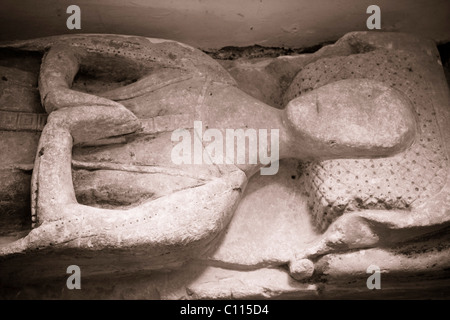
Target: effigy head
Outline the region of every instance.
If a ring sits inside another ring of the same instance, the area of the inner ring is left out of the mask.
[[[289,102],[286,107],[286,121],[296,132],[298,140],[310,140],[310,150],[317,153],[312,153],[311,158],[326,160],[326,154],[331,158],[337,159],[341,157],[349,158],[389,156],[405,150],[413,143],[416,133],[416,116],[410,101],[404,94],[380,82],[366,79],[350,79],[333,82],[305,93]]]

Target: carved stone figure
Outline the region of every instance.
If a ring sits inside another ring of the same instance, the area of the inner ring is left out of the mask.
[[[44,127],[45,116],[30,114],[29,130],[43,130],[37,148],[31,183],[31,217],[33,229],[19,239],[1,244],[0,251],[3,266],[19,254],[60,253],[65,255],[73,251],[88,260],[99,255],[107,262],[120,256],[132,263],[139,262],[139,270],[175,269],[194,258],[212,257],[244,194],[249,178],[260,172],[261,163],[227,163],[175,164],[171,155],[178,141],[173,141],[172,132],[186,128],[193,137],[204,134],[194,129],[194,121],[201,121],[204,130],[215,129],[225,137],[227,129],[279,130],[279,159],[300,159],[299,170],[315,225],[320,233],[311,244],[300,244],[286,260],[272,262],[277,266],[288,264],[291,276],[302,281],[323,269],[325,256],[357,249],[392,245],[422,236],[443,228],[448,224],[447,147],[448,95],[437,98],[432,94],[449,93],[447,88],[433,89],[430,83],[442,81],[442,72],[433,79],[417,64],[427,60],[429,70],[438,69],[435,53],[426,51],[416,55],[403,51],[403,42],[412,46],[414,42],[402,35],[388,34],[354,33],[312,55],[271,60],[264,70],[273,79],[278,77],[291,78],[278,94],[286,107],[281,110],[270,106],[253,91],[253,97],[244,92],[246,85],[236,76],[237,81],[218,63],[198,50],[174,41],[117,35],[85,35],[61,36],[2,44],[1,48],[43,54],[38,83],[40,102],[49,116]],[[21,116],[12,111],[1,111],[3,130],[16,130]],[[202,157],[214,158],[208,141],[202,141]],[[234,145],[223,154],[236,154]],[[246,160],[252,156],[251,149],[246,148]]]
[[[248,63],[240,67],[239,62],[227,66],[246,90],[246,72],[264,84],[276,82],[281,83],[280,87],[272,91],[270,96],[288,102],[313,90],[342,79],[370,79],[379,81],[406,94],[413,103],[418,127],[415,142],[403,152],[386,158],[315,161],[301,163],[299,167],[308,200],[308,209],[312,216],[312,222],[320,235],[310,242],[300,245],[300,249],[289,263],[291,274],[298,279],[308,278],[313,274],[315,265],[319,267],[315,272],[319,276],[325,272],[333,274],[357,272],[355,260],[372,261],[364,249],[359,253],[349,253],[346,258],[342,253],[364,248],[391,248],[372,254],[394,260],[389,268],[398,272],[409,270],[402,258],[392,253],[392,248],[412,240],[427,253],[433,245],[422,241],[426,234],[445,234],[449,221],[448,152],[449,105],[448,88],[442,69],[438,51],[432,41],[405,34],[387,33],[356,32],[347,34],[334,45],[324,47],[314,54],[276,59],[268,63],[260,61],[249,67]],[[248,86],[248,91],[271,104],[276,105],[266,92],[260,93]],[[434,269],[424,261],[430,257],[425,256],[416,260],[417,268],[428,271]],[[449,261],[448,257],[440,260],[444,264],[439,268],[445,268]],[[436,243],[447,243],[437,236]]]

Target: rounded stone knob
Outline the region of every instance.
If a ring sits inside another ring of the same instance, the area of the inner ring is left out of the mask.
[[[309,278],[313,275],[314,269],[314,265],[312,261],[308,259],[301,259],[299,260],[294,260],[289,263],[289,270],[292,277],[297,280],[304,280]]]

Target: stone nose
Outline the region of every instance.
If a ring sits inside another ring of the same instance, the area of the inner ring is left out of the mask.
[[[404,150],[413,143],[416,132],[416,115],[411,103],[408,98],[398,91],[380,82],[364,79],[352,79],[338,81],[321,87],[290,101],[285,110],[285,117],[289,132],[295,138],[291,139],[292,143],[299,139],[304,139],[308,148],[307,153],[316,158],[330,158],[375,157],[388,156]]]

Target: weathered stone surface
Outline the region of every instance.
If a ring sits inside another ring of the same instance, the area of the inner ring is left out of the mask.
[[[208,121],[209,114],[192,108],[192,102],[182,100],[182,92],[178,92],[179,110],[166,109],[162,114],[158,112],[154,121],[154,130],[147,139],[139,139],[139,131],[130,139],[131,145],[118,145],[115,158],[109,148],[96,147],[101,153],[90,152],[91,162],[80,163],[82,167],[92,170],[110,169],[124,172],[131,171],[163,174],[174,181],[172,186],[167,185],[163,194],[155,179],[150,190],[127,210],[103,211],[79,205],[76,201],[70,174],[72,142],[88,144],[104,138],[104,146],[119,141],[116,136],[137,132],[139,123],[135,115],[114,101],[69,89],[80,64],[81,68],[103,67],[95,57],[111,49],[111,37],[81,37],[58,38],[61,42],[47,53],[41,71],[40,90],[43,103],[50,115],[38,148],[32,186],[33,219],[37,226],[27,237],[1,249],[6,254],[52,245],[58,250],[83,247],[87,252],[107,247],[122,248],[128,246],[153,251],[150,256],[168,261],[161,263],[152,263],[151,269],[172,265],[174,259],[180,261],[201,253],[204,248],[228,222],[246,182],[245,174],[233,166],[218,168],[211,165],[204,176],[196,167],[177,168],[171,161],[172,141],[164,131],[176,129],[159,124],[163,113],[196,114]],[[122,37],[121,41],[127,44],[121,52],[124,60],[136,61],[150,70],[159,65],[162,77],[167,77],[167,81],[161,85],[157,72],[128,86],[126,91],[120,87],[101,94],[121,101],[127,100],[132,104],[134,98],[148,96],[160,90],[172,91],[179,82],[188,81],[183,88],[194,87],[193,92],[197,93],[196,102],[202,99],[198,94],[210,96],[235,83],[232,78],[213,61],[194,49],[174,42],[138,38]],[[41,50],[47,46],[49,40],[22,43],[22,47],[32,46],[30,50]],[[89,47],[87,51],[70,45],[77,43]],[[212,106],[218,98],[209,98],[204,102]],[[136,142],[136,152],[125,151]],[[113,66],[115,61],[108,61],[104,71]],[[165,95],[158,92],[160,103],[164,103]],[[165,73],[172,67],[177,75]],[[171,54],[162,56],[166,49],[172,49]],[[146,149],[140,151],[140,141],[146,145]],[[106,158],[100,155],[103,150],[110,154]],[[166,229],[168,222],[176,233]],[[146,234],[143,239],[136,225]],[[107,195],[106,199],[111,203],[116,200]],[[149,97],[137,104],[154,100]],[[159,152],[149,152],[153,146]],[[123,228],[132,228],[133,232],[128,232]],[[110,55],[118,55],[117,51],[113,50]],[[152,62],[150,58],[156,58],[157,63]],[[218,119],[213,114],[211,121]],[[107,141],[110,136],[114,136],[111,141]],[[53,238],[55,231],[59,236]]]
[[[226,60],[220,62],[239,84],[239,88],[250,95],[271,106],[282,108],[282,97],[283,85],[287,87],[287,86],[284,82],[290,83],[292,79],[288,79],[283,82],[280,75],[286,77],[284,70],[277,70],[277,73],[272,73],[268,68],[273,62],[274,58],[261,58],[252,60],[242,59],[232,61]],[[293,69],[292,65],[288,66]],[[291,76],[294,78],[295,73]]]
[[[39,79],[39,88],[43,105],[50,114],[39,143],[32,183],[32,207],[33,221],[38,227],[25,238],[2,249],[5,255],[46,246],[83,248],[89,250],[100,250],[105,247],[124,248],[128,246],[145,246],[150,256],[155,257],[170,248],[170,263],[179,254],[186,258],[189,246],[196,248],[205,246],[218,235],[231,218],[246,183],[247,175],[253,175],[261,164],[227,165],[219,166],[203,165],[214,174],[204,177],[191,188],[172,193],[152,201],[152,197],[141,199],[134,207],[113,211],[83,206],[77,203],[71,175],[72,146],[110,138],[116,139],[122,135],[139,134],[140,120],[120,102],[145,96],[149,97],[134,104],[142,104],[155,98],[154,92],[161,91],[169,93],[167,89],[183,81],[188,88],[202,89],[195,108],[178,93],[180,107],[176,114],[194,114],[196,120],[204,121],[205,127],[217,128],[223,132],[229,128],[242,128],[263,129],[275,127],[282,131],[281,146],[281,157],[294,155],[300,158],[329,156],[337,153],[342,157],[360,155],[361,144],[341,147],[339,143],[331,150],[322,147],[325,138],[316,132],[303,132],[298,117],[293,116],[304,106],[294,104],[287,109],[287,116],[238,90],[230,76],[214,61],[198,51],[175,42],[154,40],[136,37],[89,36],[58,37],[12,43],[9,47],[40,51],[50,46],[43,59]],[[106,158],[97,154],[97,163],[86,164],[91,169],[131,170],[137,168],[136,163],[155,166],[161,173],[178,176],[181,183],[185,174],[199,178],[197,168],[184,166],[174,171],[172,156],[173,143],[163,131],[171,129],[164,124],[154,138],[158,152],[152,155],[147,144],[142,155],[131,150],[127,144],[111,148],[99,146],[96,150],[110,154]],[[96,70],[100,74],[113,70],[114,65],[120,70],[126,67],[116,64],[122,58],[122,64],[132,66],[127,72],[136,78],[135,82],[96,95],[72,90],[71,85],[79,69]],[[399,129],[403,141],[395,136],[390,147],[402,148],[409,142],[403,129]],[[165,218],[172,217],[173,232],[163,229]],[[404,123],[394,118],[384,120],[395,129]],[[198,220],[203,211],[211,213],[201,224]],[[387,151],[374,150],[371,156],[384,156]],[[134,233],[124,237],[123,232],[132,226]],[[181,208],[182,197],[187,197],[191,200]],[[63,226],[63,231],[57,231],[63,221],[73,221]],[[165,103],[165,95],[159,93],[161,105]],[[97,58],[103,55],[107,58],[102,64]],[[318,96],[329,99],[326,93],[321,91]],[[357,125],[369,125],[368,118]],[[310,141],[320,142],[311,147]],[[139,64],[143,69],[132,69]],[[80,229],[77,224],[89,226]],[[157,123],[154,119],[154,127],[158,131]],[[321,115],[315,122],[324,120]],[[258,112],[258,117],[249,117]],[[135,222],[129,221],[132,214]],[[221,187],[225,189],[217,196]],[[345,113],[340,120],[345,121]],[[155,194],[148,189],[147,194]],[[173,49],[169,55],[167,49]],[[56,233],[54,239],[49,238]],[[116,155],[111,154],[112,148]]]
[[[312,298],[317,296],[317,287],[313,284],[305,284],[294,281],[284,270],[278,269],[270,269],[262,268],[258,270],[250,271],[239,271],[214,268],[207,268],[195,282],[187,286],[186,290],[190,299],[258,299],[285,298],[290,296],[294,296],[306,298]]]
[[[13,240],[23,236],[23,231],[28,232],[31,226],[30,215],[30,188],[31,174],[32,166],[27,171],[18,169],[4,169],[0,170],[0,223],[0,238],[9,237],[3,241],[11,242]]]
[[[41,113],[45,113],[39,102],[39,92],[37,88],[37,75],[31,72],[21,70],[16,68],[1,66],[0,64],[0,90],[1,94],[0,99],[0,110],[5,110],[18,112]]]
[[[0,186],[0,233],[2,237],[8,237],[8,242],[23,236],[23,232],[30,229],[30,189],[31,173],[40,133],[45,123],[46,116],[39,102],[39,93],[37,89],[37,75],[31,72],[22,70],[12,67],[0,66]]]
[[[336,81],[290,101],[286,107],[286,121],[296,132],[298,136],[297,140],[310,139],[311,149],[320,149],[321,144],[330,158],[344,157],[353,151],[353,158],[389,155],[401,152],[413,143],[416,133],[416,122],[411,103],[407,98],[394,89],[380,83],[364,79]],[[312,153],[311,157],[319,159],[326,154],[317,152],[317,154]]]
[[[338,160],[312,163],[306,171],[310,178],[308,184],[311,196],[310,203],[319,229],[323,230],[342,213],[359,209],[379,208],[384,209],[406,209],[419,206],[441,190],[446,180],[448,163],[447,148],[443,142],[447,137],[448,101],[444,96],[435,94],[436,90],[446,92],[446,86],[436,48],[424,40],[420,43],[414,38],[403,35],[396,37],[389,34],[377,37],[356,35],[347,37],[356,43],[366,44],[366,49],[353,55],[322,59],[307,66],[296,76],[285,96],[285,100],[289,100],[298,95],[341,79],[352,79],[356,82],[365,79],[374,79],[404,93],[411,101],[417,114],[418,136],[414,144],[405,152],[386,159],[354,160]],[[390,133],[389,129],[380,127],[380,131]],[[414,44],[418,45],[414,50],[406,51]]]
[[[390,158],[363,160],[335,160],[298,166],[310,198],[312,209],[320,208],[321,213],[314,211],[314,225],[321,230],[325,230],[336,217],[333,210],[340,215],[343,210],[357,212],[341,222],[310,245],[296,253],[299,260],[309,255],[315,257],[334,251],[344,251],[350,248],[381,245],[390,246],[401,238],[410,239],[420,234],[444,228],[448,224],[449,190],[446,184],[448,174],[445,163],[448,159],[448,129],[448,90],[435,46],[426,40],[399,34],[386,34],[354,33],[346,36],[335,45],[326,47],[311,56],[291,57],[302,70],[285,96],[286,103],[294,98],[297,86],[307,82],[311,88],[318,88],[323,83],[321,79],[328,79],[326,83],[346,78],[366,78],[371,76],[406,94],[418,111],[419,133],[418,140],[405,152]],[[427,270],[427,257],[419,255],[415,261],[416,267],[411,269],[411,278],[419,270]],[[430,272],[438,277],[448,261],[447,254],[438,254],[444,264]],[[408,274],[408,268],[399,257],[399,264],[393,267],[399,275]],[[373,221],[374,227],[365,227],[357,217]],[[345,278],[344,274],[357,269],[350,266],[337,277]],[[368,265],[374,261],[360,259],[361,264]],[[391,226],[385,231],[378,230],[383,224]],[[341,282],[333,291],[344,290]],[[413,291],[415,286],[398,285]],[[390,253],[392,262],[396,261],[394,253]],[[388,209],[363,211],[367,208]],[[358,189],[364,195],[358,198]],[[400,212],[393,208],[406,209]],[[267,65],[275,64],[278,59]],[[311,199],[317,201],[314,206]],[[356,197],[351,199],[352,192]]]
[[[314,265],[312,261],[308,259],[301,259],[299,260],[294,260],[289,263],[289,271],[292,277],[297,280],[301,280],[308,279],[313,275],[314,271]]]
[[[298,160],[281,160],[279,172],[272,176],[264,176],[256,175],[251,178],[242,199],[229,225],[217,243],[204,257],[209,263],[240,269],[247,269],[265,266],[270,267],[287,264],[295,254],[298,247],[306,246],[318,236],[312,227],[307,206],[307,198],[304,193],[304,188],[299,182],[299,178],[297,170]]]
[[[448,278],[447,226],[450,201],[449,185],[442,186],[434,197],[409,210],[357,210],[339,217],[322,235],[313,229],[307,199],[311,199],[310,169],[296,160],[282,161],[278,176],[254,176],[246,189],[248,179],[259,166],[193,165],[175,166],[170,160],[170,134],[175,122],[183,126],[198,118],[211,128],[280,128],[282,157],[294,156],[300,159],[337,157],[332,149],[319,146],[332,139],[320,134],[322,121],[337,121],[349,126],[360,123],[370,126],[370,122],[360,117],[349,118],[331,107],[336,103],[323,104],[327,110],[310,127],[300,116],[312,97],[334,101],[343,95],[350,105],[342,104],[339,111],[350,109],[360,116],[367,105],[379,106],[373,101],[360,101],[361,110],[346,94],[353,90],[356,97],[366,92],[354,88],[376,88],[379,83],[361,80],[336,94],[304,92],[283,111],[276,110],[242,92],[219,66],[181,44],[133,37],[117,38],[109,36],[96,42],[94,37],[74,36],[26,42],[16,45],[29,50],[39,50],[60,40],[65,43],[60,54],[72,54],[67,48],[73,39],[91,50],[88,55],[82,51],[75,51],[85,82],[74,84],[83,94],[69,90],[71,80],[61,85],[68,95],[58,96],[53,84],[41,90],[52,92],[43,103],[50,103],[50,112],[62,104],[67,107],[52,112],[38,148],[33,188],[34,218],[37,225],[25,238],[1,238],[0,293],[6,297],[88,298],[95,297],[186,299],[233,298],[321,298],[347,296],[383,297],[383,293],[369,293],[365,283],[367,266],[378,263],[385,275],[395,275],[384,280],[385,296],[400,297],[409,291],[417,295],[417,288],[431,292],[434,297],[442,287],[435,281]],[[386,50],[424,53],[413,62],[419,64],[433,56],[432,45],[400,35],[358,33],[349,35],[335,45],[327,47],[312,55],[276,59],[257,66],[258,73],[268,89],[281,78],[290,79],[301,69],[299,75],[329,58],[343,60],[377,51],[381,42]],[[372,141],[395,144],[394,153],[408,146],[411,138],[412,118],[406,113],[408,102],[400,102],[388,129],[399,128],[385,140],[384,121],[369,131],[378,135],[369,140],[356,135],[350,136],[353,146],[338,156],[357,156],[358,138],[362,139],[364,148],[373,149]],[[82,293],[60,289],[66,278],[65,268],[71,264],[81,265],[86,285]],[[437,75],[423,92],[433,92],[432,104],[448,105],[447,89]],[[170,65],[170,60],[181,62],[181,70],[165,73],[153,60]],[[189,52],[185,61],[167,58],[168,49]],[[97,95],[102,105],[83,106],[91,94]],[[270,100],[287,88],[284,82],[264,98]],[[447,115],[444,111],[437,119],[439,129],[446,128]],[[388,86],[381,87],[393,99],[404,99]],[[424,272],[427,278],[413,286],[407,283]],[[318,144],[306,144],[299,136],[304,128],[303,138],[317,138]],[[120,57],[114,58],[123,42],[134,48],[120,53]],[[317,224],[329,225],[328,218],[316,214]],[[429,61],[422,67],[438,74],[439,70]],[[377,72],[394,74],[400,64]],[[130,65],[130,76],[124,80],[119,77],[126,69]],[[335,137],[346,138],[345,132],[336,127]],[[257,96],[257,84],[246,87]],[[155,52],[148,53],[145,43],[150,43]],[[250,78],[241,70],[240,81]],[[141,72],[156,71],[148,78]],[[101,63],[104,53],[111,61]],[[377,109],[371,108],[368,115],[376,115]],[[277,75],[275,65],[284,65]],[[341,82],[327,88],[342,88]],[[104,125],[95,126],[97,120],[102,120]],[[59,76],[67,76],[63,67]],[[388,155],[377,150],[379,156]],[[100,79],[93,77],[98,71]]]

